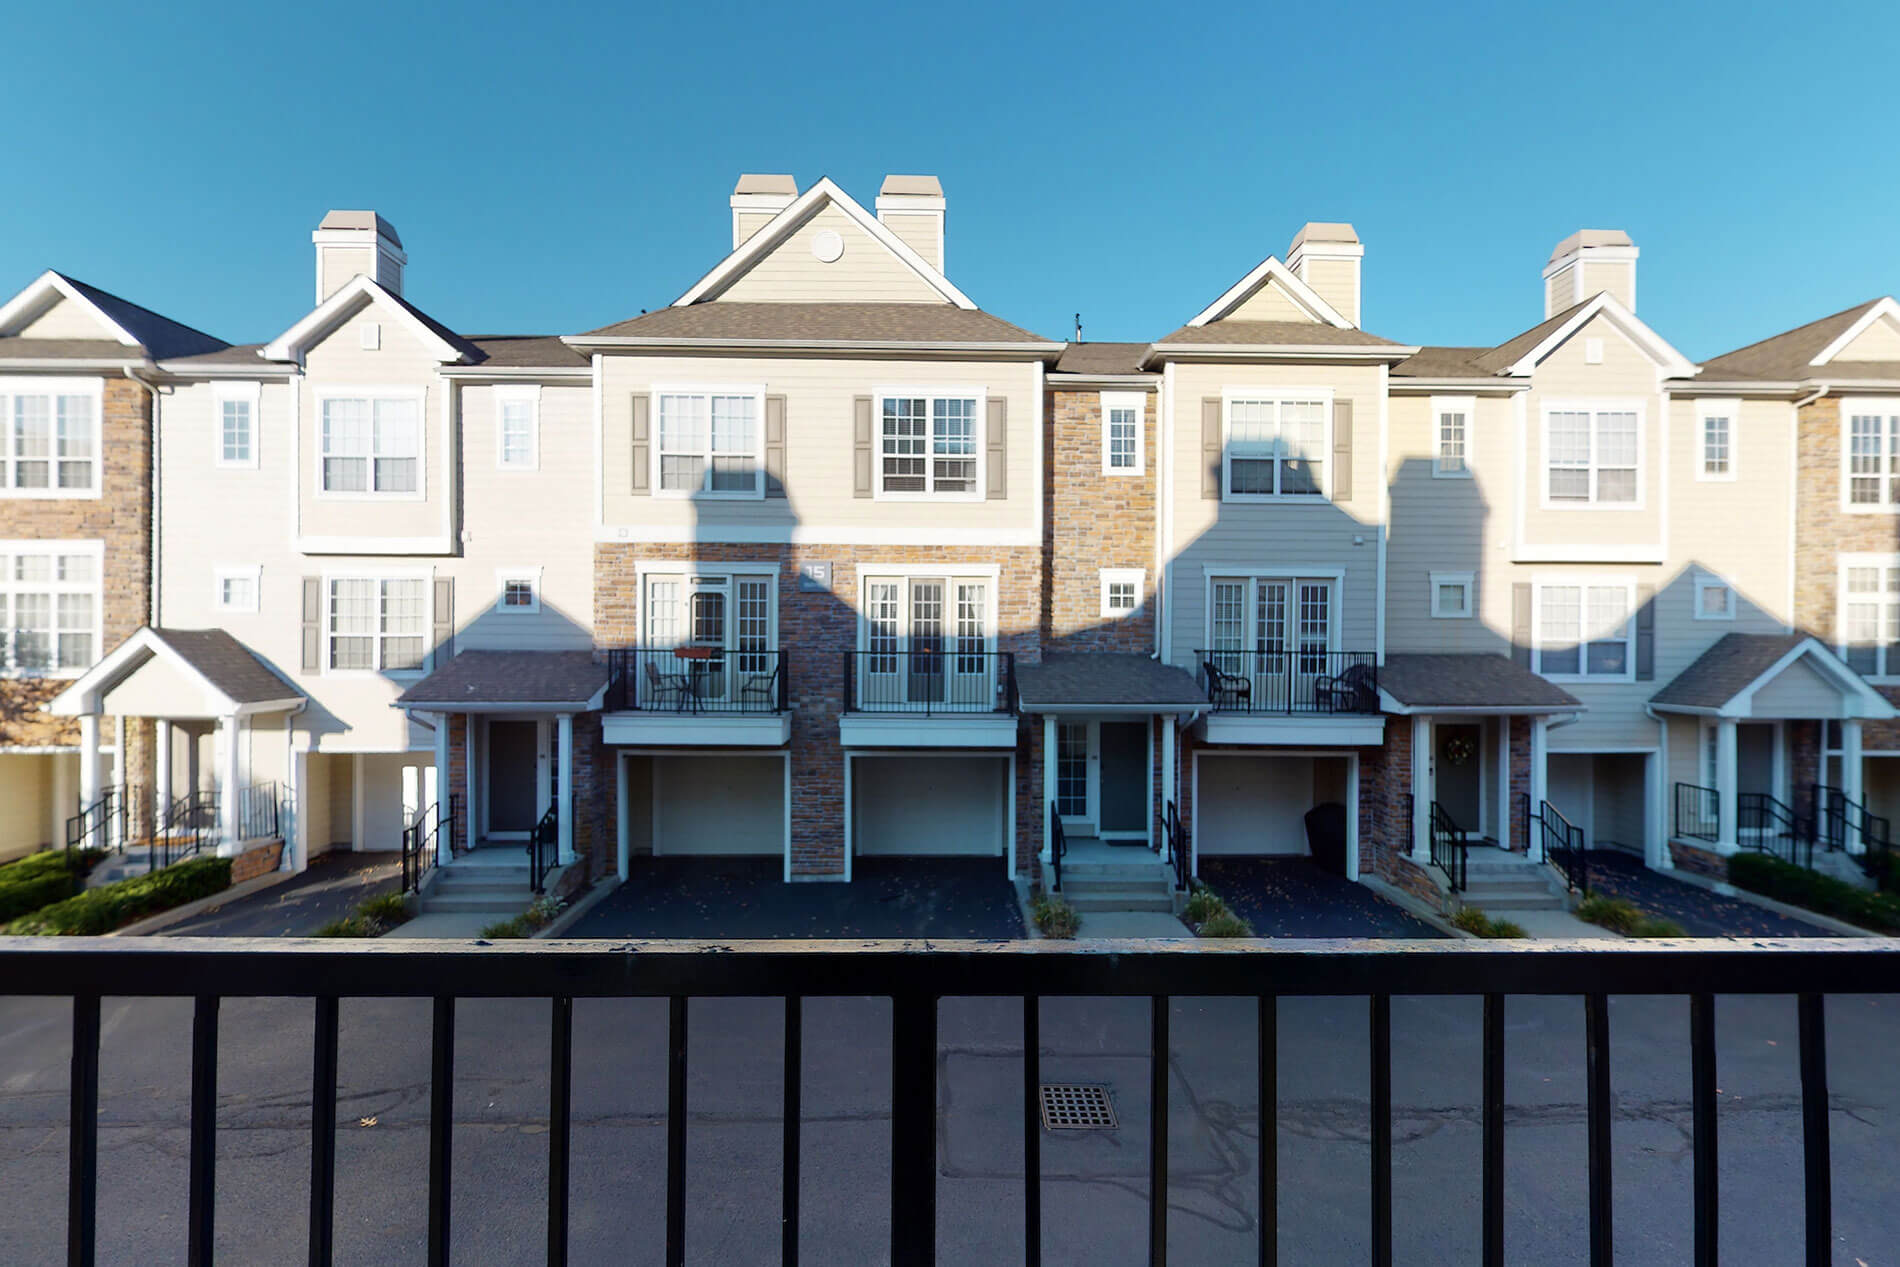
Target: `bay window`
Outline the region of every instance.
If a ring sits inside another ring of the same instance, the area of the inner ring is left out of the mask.
[[[0,496],[31,497],[87,497],[98,496],[102,386],[96,379],[17,379],[0,382]]]
[[[1324,495],[1325,460],[1330,402],[1320,397],[1284,397],[1246,396],[1230,398],[1225,402],[1224,493],[1229,499],[1302,498]]]
[[[1582,582],[1535,585],[1535,633],[1536,671],[1548,677],[1632,680],[1634,668],[1634,586],[1626,582]]]
[[[979,423],[984,401],[977,395],[890,391],[879,394],[879,493],[884,494],[938,496],[950,498],[982,496],[978,467],[981,442]]]
[[[1545,501],[1551,507],[1635,507],[1640,501],[1641,410],[1626,406],[1578,406],[1547,407],[1544,417]]]
[[[694,392],[662,390],[657,393],[659,490],[682,495],[742,498],[764,497],[761,394],[750,390]]]
[[[325,397],[321,402],[320,443],[320,475],[322,492],[332,494],[413,496],[421,492],[421,400],[419,396]]]

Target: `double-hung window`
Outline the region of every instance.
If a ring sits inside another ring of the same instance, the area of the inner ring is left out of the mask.
[[[1739,401],[1705,401],[1698,404],[1697,455],[1697,479],[1705,481],[1732,481],[1735,477],[1736,447],[1736,424],[1739,413]]]
[[[322,492],[333,494],[413,496],[421,492],[422,441],[420,396],[328,396],[321,401],[320,458]]]
[[[1229,499],[1297,498],[1320,497],[1325,493],[1325,461],[1330,401],[1317,394],[1310,396],[1230,396],[1226,401],[1226,432],[1223,488]]]
[[[18,379],[0,383],[0,496],[31,497],[92,497],[100,492],[99,460],[102,388],[98,380]]]
[[[1840,648],[1848,664],[1862,676],[1880,678],[1900,676],[1900,558],[1859,558],[1847,561],[1841,569],[1840,617]]]
[[[410,672],[422,669],[428,639],[427,581],[419,577],[405,578],[350,577],[327,580],[327,666],[335,671]]]
[[[532,471],[538,467],[538,387],[498,387],[494,389],[497,433],[497,466],[504,470]]]
[[[981,497],[979,458],[983,445],[980,423],[985,399],[978,394],[893,390],[878,394],[879,430],[878,490],[882,494],[963,498]]]
[[[258,465],[258,415],[262,385],[254,383],[218,383],[213,388],[215,440],[215,465],[222,467],[253,468]]]
[[[1471,463],[1475,401],[1471,399],[1440,399],[1432,401],[1435,435],[1433,473],[1435,477],[1450,478],[1469,477],[1472,473]]]
[[[1636,507],[1640,501],[1641,410],[1631,406],[1560,405],[1547,408],[1544,415],[1545,499],[1551,507]]]
[[[861,649],[854,663],[857,707],[957,711],[990,711],[997,706],[999,688],[991,611],[995,582],[987,577],[868,574],[863,581]]]
[[[1900,400],[1842,400],[1841,408],[1845,433],[1843,445],[1845,505],[1852,510],[1891,510],[1900,507]]]
[[[98,655],[101,607],[99,551],[56,542],[0,542],[0,630],[4,630],[4,669],[11,675],[71,676],[90,667]]]
[[[659,490],[680,495],[760,499],[764,494],[764,468],[762,446],[762,393],[751,389],[692,391],[661,390],[657,393]]]
[[[1143,442],[1142,425],[1145,397],[1142,393],[1106,392],[1101,395],[1103,462],[1103,474],[1117,476],[1141,475],[1143,471]]]
[[[1535,630],[1536,670],[1547,677],[1633,680],[1634,668],[1634,623],[1635,593],[1633,583],[1581,581],[1572,583],[1540,583],[1535,586]]]

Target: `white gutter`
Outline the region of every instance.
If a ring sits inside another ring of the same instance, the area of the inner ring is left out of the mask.
[[[1796,399],[1793,404],[1797,410],[1827,395],[1830,390],[1830,384],[1823,383],[1807,395]]]
[[[781,339],[751,338],[629,336],[563,336],[562,341],[576,348],[682,348],[820,350],[874,350],[908,352],[987,353],[1014,353],[1037,358],[1066,351],[1066,344],[1035,342],[984,342],[928,340]]]

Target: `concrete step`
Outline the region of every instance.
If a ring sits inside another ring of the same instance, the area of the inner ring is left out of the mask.
[[[499,919],[519,914],[526,909],[530,895],[526,893],[525,888],[517,897],[507,898],[478,894],[461,895],[432,892],[421,904],[422,912],[429,914],[451,912],[493,914]]]
[[[1062,868],[1065,879],[1070,876],[1131,875],[1144,877],[1169,874],[1169,865],[1144,852],[1125,861],[1074,861],[1064,858]]]
[[[1565,910],[1566,904],[1565,899],[1553,894],[1481,897],[1468,892],[1463,895],[1466,906],[1476,907],[1490,914],[1519,911]]]
[[[1062,883],[1065,891],[1085,891],[1111,889],[1157,887],[1171,887],[1171,877],[1165,872],[1153,870],[1134,872],[1074,874],[1065,867],[1062,873]]]
[[[526,889],[529,875],[528,869],[524,867],[517,871],[484,868],[479,872],[470,873],[455,869],[447,869],[440,872],[435,884],[459,889],[518,888]]]
[[[1139,911],[1173,912],[1173,899],[1171,893],[1164,889],[1128,889],[1075,893],[1068,890],[1066,884],[1062,896],[1077,912]]]

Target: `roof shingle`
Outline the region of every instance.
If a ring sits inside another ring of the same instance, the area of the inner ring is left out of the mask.
[[[911,342],[1052,345],[1050,341],[980,310],[964,309],[950,304],[900,303],[779,303],[716,301],[659,310],[588,332],[588,336],[677,340],[733,340],[799,343]]]
[[[1581,708],[1580,700],[1504,655],[1480,653],[1390,653],[1378,671],[1379,689],[1407,707],[1514,709],[1526,712],[1561,712]]]
[[[1402,345],[1358,329],[1334,326],[1326,323],[1291,321],[1254,321],[1228,319],[1197,326],[1185,326],[1156,341],[1157,345],[1214,345],[1395,348]]]
[[[1205,706],[1208,697],[1189,672],[1138,653],[1047,653],[1039,664],[1021,664],[1015,671],[1022,708],[1036,713],[1076,705],[1117,705],[1136,711],[1166,712]]]
[[[445,665],[406,690],[397,700],[397,706],[423,708],[450,706],[560,704],[583,707],[608,684],[608,667],[595,661],[590,651],[522,651],[514,652],[471,650],[458,653]]]
[[[1720,708],[1752,683],[1790,651],[1810,639],[1806,634],[1752,634],[1730,633],[1721,638],[1650,699],[1652,704],[1694,708]]]
[[[150,631],[236,704],[249,704],[302,698],[303,693],[283,678],[230,633],[222,629],[193,629],[155,628]]]

